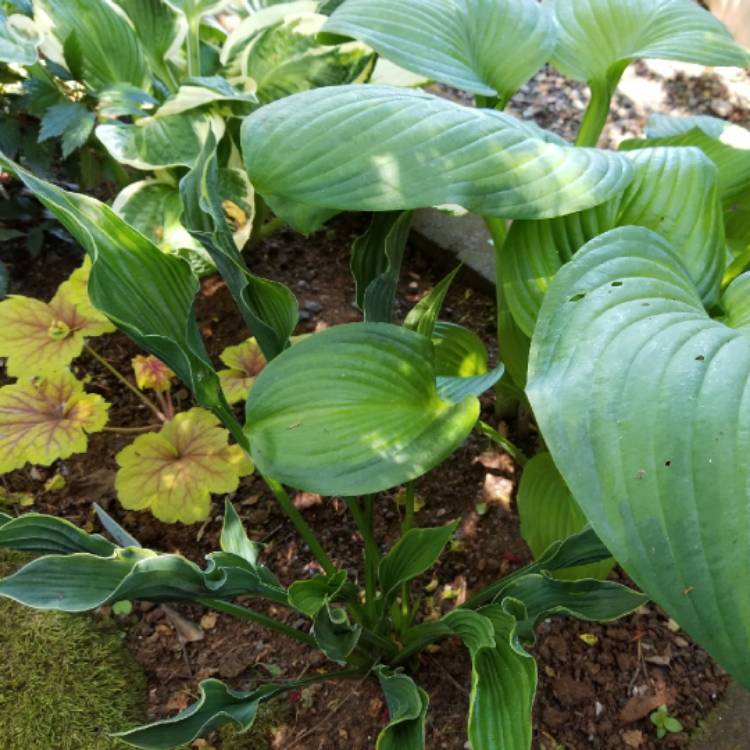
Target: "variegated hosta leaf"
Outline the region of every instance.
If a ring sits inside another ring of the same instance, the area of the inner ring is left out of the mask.
[[[178,91],[163,104],[156,112],[154,116],[163,117],[178,114],[211,104],[220,102],[241,104],[246,107],[258,101],[253,92],[237,90],[221,76],[213,76],[210,77],[189,78],[182,82]],[[245,109],[245,113],[250,110]]]
[[[455,404],[441,398],[437,392],[432,343],[428,338],[395,325],[358,323],[333,327],[300,342],[273,359],[259,375],[248,398],[246,430],[255,463],[264,474],[295,487],[325,495],[354,495],[379,491],[418,477],[449,456],[469,434],[479,414],[479,400],[472,395]]]
[[[198,407],[177,415],[162,427],[159,432],[142,435],[116,455],[119,467],[114,484],[123,507],[133,510],[149,509],[160,520],[170,522],[194,523],[205,519],[210,513],[210,493],[229,493],[237,489],[240,477],[252,473],[253,466],[240,446],[227,444],[228,434],[211,413]]]
[[[361,39],[383,56],[408,70],[426,75],[434,80],[486,96],[497,96],[505,101],[547,62],[555,47],[556,32],[553,18],[546,7],[533,0],[347,0],[331,16],[323,31]]]
[[[551,62],[565,74],[580,81],[606,81],[610,76],[618,77],[625,65],[637,58],[671,59],[713,66],[748,66],[750,54],[736,43],[722,23],[692,0],[556,0],[545,0],[557,19],[560,37]]]
[[[12,295],[0,302],[0,356],[6,357],[6,370],[9,375],[16,377],[47,374],[64,368],[81,353],[86,338],[99,336],[114,330],[114,326],[91,305],[81,281],[89,272],[85,265],[63,283],[49,304],[30,297]]]
[[[515,321],[526,335],[531,335],[538,312],[549,284],[561,265],[568,261],[582,245],[599,234],[617,226],[640,225],[656,231],[672,243],[707,305],[715,305],[726,260],[724,232],[715,166],[701,153],[693,148],[659,148],[630,152],[636,176],[623,193],[606,203],[582,212],[540,222],[513,222],[502,257],[502,277],[507,303]]]
[[[152,355],[138,355],[131,360],[137,386],[141,390],[151,389],[157,392],[165,392],[169,390],[171,386],[171,380],[176,374],[164,363],[156,357]]]
[[[662,115],[653,115],[649,120],[647,131],[648,138],[625,141],[621,146],[622,150],[683,146],[693,146],[701,149],[716,165],[719,171],[719,186],[722,199],[726,205],[750,188],[750,132],[746,129],[717,118],[705,116],[685,117],[670,117]]]
[[[101,396],[84,392],[82,384],[68,370],[60,370],[41,378],[25,378],[13,384],[0,388],[0,474],[22,467],[27,463],[49,465],[55,461],[85,451],[87,446],[87,434],[101,431],[107,421],[108,406]]]
[[[218,373],[226,399],[231,404],[246,400],[256,378],[266,364],[266,360],[255,339],[251,338],[237,345],[225,348],[220,357],[221,361],[226,365],[226,369],[219,370]]]
[[[587,208],[620,193],[631,178],[631,166],[622,155],[593,149],[571,148],[552,135],[497,111],[472,109],[420,91],[372,85],[325,88],[298,94],[263,107],[245,120],[242,132],[243,155],[252,183],[279,215],[306,227],[302,220],[312,209],[386,211],[456,203],[479,214],[517,218],[545,218]]]
[[[41,32],[29,17],[19,14],[6,15],[0,8],[0,63],[7,63],[19,65],[33,65],[38,59],[37,47],[41,44],[43,37]]]
[[[191,112],[172,116],[142,118],[134,124],[118,122],[100,125],[95,130],[96,135],[115,160],[141,170],[151,170],[177,166],[191,167],[198,157],[210,129],[219,141],[224,133],[224,122],[220,117],[196,112]]]
[[[255,80],[258,99],[264,104],[308,89],[353,83],[365,75],[374,59],[372,51],[360,43],[354,42],[328,46],[320,44],[315,36],[326,20],[325,16],[309,13],[262,28],[241,57],[242,78]]]
[[[532,458],[524,467],[518,493],[517,502],[521,525],[521,535],[529,546],[535,558],[541,556],[553,543],[585,528],[587,521],[558,471],[549,453],[541,452]],[[573,581],[585,578],[606,578],[614,565],[614,561],[609,559],[591,565],[572,568],[556,572],[554,577]]]
[[[750,685],[750,594],[742,584],[750,565],[747,530],[750,525],[750,465],[746,459],[750,448],[750,351],[747,274],[735,280],[722,301],[728,313],[725,321],[711,320],[677,254],[661,236],[640,227],[614,229],[587,244],[556,276],[545,299],[533,337],[527,394],[556,465],[597,534],[634,581],[743,684]]]

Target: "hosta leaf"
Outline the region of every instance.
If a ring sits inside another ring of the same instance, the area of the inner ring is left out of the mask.
[[[229,0],[164,0],[165,2],[184,13],[188,20],[200,18],[204,16],[217,13],[231,1]]]
[[[517,503],[521,526],[521,534],[536,558],[540,556],[551,544],[585,528],[587,521],[558,471],[549,453],[543,452],[533,457],[524,467],[518,492]],[[570,580],[585,578],[606,578],[614,565],[614,560],[605,560],[593,565],[567,569],[557,572],[555,577]]]
[[[543,139],[544,132],[497,111],[471,109],[421,91],[372,85],[325,88],[298,94],[259,109],[243,122],[242,145],[246,167],[256,188],[279,214],[294,220],[300,208],[375,211],[398,210],[455,203],[479,214],[517,218],[541,218],[568,213],[598,204],[621,192],[631,178],[631,167],[621,154],[563,146],[556,138]]]
[[[160,520],[170,522],[194,523],[205,519],[210,511],[210,494],[215,493],[229,493],[237,489],[240,477],[251,473],[253,468],[241,447],[227,444],[228,435],[214,415],[200,408],[194,408],[177,415],[163,426],[159,432],[142,435],[117,454],[118,470],[114,484],[120,501],[125,508],[132,510],[148,509]]]
[[[258,101],[254,93],[241,91],[235,88],[219,75],[210,77],[189,78],[182,82],[178,91],[157,110],[154,116],[163,117],[175,115],[210,104],[220,102],[229,102],[250,105]]]
[[[195,319],[194,304],[199,283],[184,261],[161,252],[156,246],[117,216],[110,208],[95,199],[65,191],[36,177],[0,154],[0,164],[17,176],[83,246],[92,259],[89,292],[94,305],[138,344],[164,361],[193,392],[199,403],[221,414],[225,423],[233,423],[233,418],[221,393],[219,380],[211,365]]]
[[[54,461],[86,450],[88,434],[101,431],[107,421],[107,405],[100,395],[84,393],[82,384],[66,369],[35,380],[27,378],[0,388],[0,472],[5,473],[21,467],[28,463],[50,466]]]
[[[18,65],[33,65],[38,59],[37,49],[43,40],[43,35],[30,18],[20,14],[7,15],[0,9],[0,63],[6,63]]]
[[[547,295],[533,336],[527,393],[554,461],[596,532],[634,581],[739,680],[750,686],[750,598],[739,583],[750,565],[750,548],[744,543],[748,519],[748,444],[750,417],[744,395],[750,376],[750,344],[746,327],[735,328],[707,316],[696,289],[674,251],[662,237],[645,229],[630,227],[610,231],[588,244],[558,274]],[[730,323],[735,305],[731,292],[727,298]],[[747,284],[746,276],[733,283]]]
[[[308,580],[296,581],[289,587],[288,594],[289,603],[294,607],[308,616],[313,618],[325,606],[338,596],[346,582],[347,578],[346,571],[340,570],[330,575],[318,575]]]
[[[406,69],[475,94],[499,96],[505,101],[546,63],[555,47],[556,37],[554,21],[547,9],[534,0],[370,0],[347,0],[331,16],[323,30],[361,39],[380,54]]]
[[[220,537],[220,544],[223,551],[233,554],[245,560],[252,566],[257,566],[258,558],[263,546],[249,539],[241,520],[234,507],[227,499],[225,505],[224,520]]]
[[[224,393],[228,403],[233,404],[247,399],[255,379],[267,363],[254,337],[250,338],[239,344],[228,347],[221,353],[220,358],[227,368],[218,371]]]
[[[709,306],[718,302],[718,289],[725,265],[725,241],[715,166],[695,148],[656,148],[630,152],[636,176],[622,194],[603,204],[583,212],[540,222],[514,222],[502,254],[503,291],[514,319],[525,334],[530,336],[546,290],[558,269],[587,241],[612,228],[625,225],[640,225],[656,231],[674,245],[704,300]]]
[[[432,338],[440,311],[450,286],[461,266],[457,267],[445,277],[409,311],[404,321],[404,326],[424,336]]]
[[[326,603],[314,617],[312,632],[319,647],[328,658],[343,665],[358,643],[362,630],[362,624],[352,624],[345,608],[341,607],[332,607]]]
[[[713,66],[746,66],[750,60],[750,54],[736,43],[722,23],[692,0],[630,0],[624,3],[619,0],[546,0],[557,20],[559,37],[552,61],[564,74],[581,81],[604,80],[616,69],[638,58],[670,59]]]
[[[34,513],[28,513],[16,518],[0,519],[0,547],[33,552],[70,554],[77,552],[84,552],[108,558],[114,551],[114,545],[99,534],[88,534],[65,519]]]
[[[67,102],[50,107],[45,113],[42,119],[39,136],[39,142],[56,137],[62,137],[62,150],[64,159],[68,157],[70,153],[85,144],[94,127],[96,118],[94,113],[88,110],[83,104],[76,102]]]
[[[375,670],[388,707],[389,723],[379,734],[376,744],[376,750],[423,750],[425,737],[425,718],[430,698],[425,691],[416,685],[408,675],[380,666]]]
[[[649,119],[648,138],[641,140],[629,140],[621,143],[621,149],[672,147],[679,146],[693,146],[701,149],[717,166],[720,192],[722,200],[726,203],[735,199],[750,187],[750,131],[717,118],[704,116],[688,117],[668,117],[661,115],[654,115]]]
[[[358,324],[336,326],[298,343],[271,362],[258,377],[248,399],[246,431],[255,463],[263,473],[292,486],[320,494],[349,496],[379,491],[416,478],[448,457],[468,435],[478,416],[479,402],[472,396],[455,405],[440,399],[437,394],[431,341],[421,335],[390,324]]]
[[[130,20],[120,7],[111,0],[92,2],[85,0],[38,0],[35,4],[53,20],[53,32],[62,45],[70,44],[72,38],[80,58],[84,82],[96,91],[116,83],[127,83],[139,88],[148,89],[149,74],[143,50]]]
[[[96,135],[115,160],[141,170],[152,170],[178,166],[192,167],[199,156],[204,142],[211,131],[218,141],[224,133],[224,122],[220,117],[198,112],[145,118],[132,125],[119,122],[100,125],[96,128]]]

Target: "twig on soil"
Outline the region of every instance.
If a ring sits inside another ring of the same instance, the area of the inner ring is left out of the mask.
[[[449,681],[462,693],[469,697],[471,691],[464,686],[460,684],[443,664],[437,659],[429,655],[429,660],[435,665],[439,667],[441,671],[445,674]]]

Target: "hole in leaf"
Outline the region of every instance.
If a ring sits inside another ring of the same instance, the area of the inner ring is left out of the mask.
[[[695,357],[696,362],[697,361],[701,361],[699,362],[705,361],[705,356],[703,355],[699,355]]]
[[[667,460],[666,462],[665,460],[665,467],[670,468],[672,464],[672,462],[671,460]]]
[[[611,283],[612,288],[613,287],[619,287],[623,286],[623,282],[621,281],[615,281]]]
[[[587,295],[584,293],[578,293],[574,295],[568,300],[571,302],[576,302],[582,300]]]

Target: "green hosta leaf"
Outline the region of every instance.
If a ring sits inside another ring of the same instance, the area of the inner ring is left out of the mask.
[[[715,163],[718,169],[719,188],[722,200],[726,203],[734,200],[750,187],[750,131],[722,120],[710,117],[670,117],[653,115],[650,119],[647,131],[649,138],[641,140],[629,140],[621,144],[621,149],[691,146],[699,148]]]
[[[385,211],[455,203],[480,214],[518,218],[540,218],[570,213],[599,203],[621,192],[631,178],[631,166],[621,154],[564,146],[554,137],[543,139],[544,132],[497,111],[471,109],[420,91],[370,85],[319,89],[292,96],[257,110],[243,123],[242,146],[246,166],[257,191],[263,195],[278,214],[294,220],[301,209]]]
[[[546,63],[557,44],[554,21],[548,9],[534,0],[378,0],[347,0],[331,16],[323,30],[360,39],[381,54],[406,69],[475,94],[500,97],[505,101]]]
[[[545,300],[533,337],[527,393],[556,465],[597,533],[635,582],[739,680],[750,686],[750,597],[739,583],[750,565],[750,551],[743,538],[748,522],[748,443],[750,415],[744,394],[750,377],[750,345],[747,328],[734,329],[707,316],[694,285],[668,242],[649,230],[631,227],[614,230],[591,242],[558,273]],[[725,301],[731,323],[734,304],[731,291]],[[733,283],[746,285],[746,276]]]
[[[553,543],[583,529],[587,524],[586,519],[558,471],[549,453],[543,452],[533,457],[524,468],[518,492],[517,502],[521,525],[521,534],[536,558]],[[556,577],[569,580],[584,578],[606,578],[614,565],[614,560],[605,560],[594,565],[567,569],[557,573]]]
[[[291,291],[283,284],[258,277],[250,272],[232,237],[225,214],[227,201],[222,201],[222,173],[217,166],[214,140],[210,136],[194,168],[181,180],[180,189],[187,224],[194,237],[200,241],[215,263],[232,294],[247,325],[251,328],[266,360],[270,361],[286,347],[298,320],[298,303]]]
[[[252,541],[248,537],[241,520],[234,507],[227,499],[225,505],[224,520],[220,537],[220,544],[222,551],[233,554],[243,559],[254,567],[258,564],[258,557],[264,546]]]
[[[0,155],[0,164],[19,177],[33,194],[49,209],[81,244],[92,258],[93,266],[89,283],[89,294],[94,305],[137,343],[166,363],[193,391],[198,401],[226,419],[229,410],[222,396],[220,382],[210,363],[195,317],[194,302],[199,284],[186,262],[163,252],[121,219],[107,206],[92,198],[65,191],[38,178]]]
[[[373,215],[371,223],[366,233],[357,238],[352,245],[351,268],[355,281],[357,306],[363,311],[366,322],[392,322],[392,310],[400,274],[402,260],[408,239],[412,213],[408,212],[387,212]]]
[[[166,117],[180,114],[200,107],[219,102],[237,103],[248,106],[258,101],[254,93],[239,91],[220,76],[189,78],[183,81],[178,91],[159,108],[154,115],[158,117]]]
[[[432,338],[440,311],[448,291],[460,268],[459,265],[445,277],[424,297],[410,310],[405,319],[404,326],[424,336]]]
[[[43,40],[43,35],[31,19],[24,15],[18,14],[6,15],[0,8],[0,63],[6,63],[18,65],[33,65],[37,60],[38,56],[37,49]]]
[[[32,552],[69,554],[79,552],[84,552],[103,557],[108,557],[114,552],[115,546],[99,534],[88,534],[64,519],[35,513],[28,513],[14,519],[8,516],[0,517],[0,547]]]
[[[380,666],[375,670],[388,707],[389,723],[379,734],[376,745],[376,750],[424,750],[425,730],[424,724],[429,701],[427,693],[415,684],[408,675]]]
[[[90,111],[82,104],[75,102],[68,102],[49,107],[42,119],[39,137],[39,142],[52,138],[61,136],[63,157],[67,158],[72,152],[85,144],[94,127],[96,118],[94,113]]]
[[[619,226],[635,224],[657,231],[679,250],[681,259],[706,303],[713,306],[718,300],[718,289],[725,265],[725,239],[714,164],[696,149],[659,148],[636,151],[630,154],[635,171],[635,178],[623,193],[608,202],[583,212],[541,222],[514,222],[502,255],[503,290],[512,315],[523,332],[530,336],[547,288],[558,269],[586,242],[607,230]]]
[[[88,0],[36,0],[35,4],[53,20],[53,32],[63,46],[74,34],[75,46],[80,59],[84,83],[95,90],[119,83],[127,83],[139,88],[148,89],[149,73],[143,49],[130,20],[120,7],[111,0],[99,0],[95,3]]]
[[[722,23],[692,0],[552,0],[546,0],[556,18],[560,36],[551,62],[565,74],[580,81],[605,80],[616,70],[639,58],[671,59],[713,66],[748,66],[750,54],[736,43]]]
[[[225,130],[222,118],[197,112],[169,116],[144,118],[132,125],[119,122],[101,125],[96,128],[96,135],[115,160],[141,170],[151,170],[179,166],[193,167],[210,132],[219,141]]]
[[[425,572],[436,563],[445,547],[457,528],[457,521],[442,527],[411,529],[404,534],[381,561],[379,567],[379,579],[386,598],[394,594],[400,586]]]
[[[351,624],[346,610],[342,607],[332,607],[326,603],[314,617],[312,632],[318,645],[328,658],[343,665],[356,646],[362,632],[362,624]]]
[[[264,104],[303,91],[324,86],[335,86],[355,82],[366,73],[373,60],[373,52],[363,45],[353,42],[330,46],[321,45],[315,37],[326,19],[324,15],[306,14],[293,18],[289,18],[261,29],[246,50],[241,63],[243,77],[252,79],[256,82],[258,99]]]
[[[310,617],[314,617],[320,610],[339,595],[347,579],[346,571],[340,570],[331,575],[318,575],[308,580],[294,582],[290,587],[288,592],[289,604]]]
[[[246,431],[254,461],[261,472],[293,486],[320,494],[350,496],[380,491],[414,479],[441,462],[457,448],[472,429],[479,412],[479,401],[472,396],[455,405],[439,399],[436,388],[431,340],[405,329],[387,324],[358,323],[334,327],[298,343],[269,364],[258,377],[248,398]]]
[[[200,18],[204,16],[217,13],[229,4],[230,0],[163,0],[170,5],[179,10],[185,15],[188,20]]]

